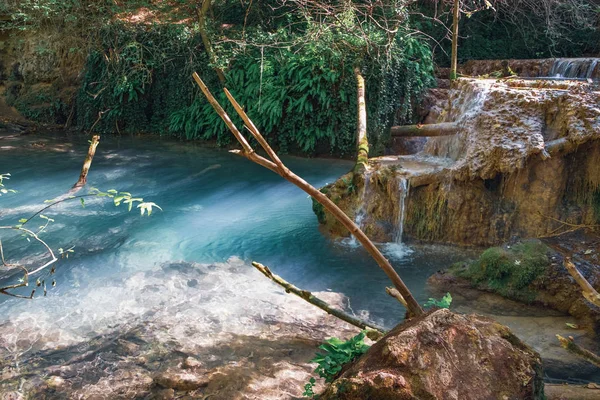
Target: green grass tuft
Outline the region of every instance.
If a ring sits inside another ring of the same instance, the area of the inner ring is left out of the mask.
[[[494,247],[487,250],[475,261],[470,264],[464,269],[457,271],[457,275],[468,279],[475,283],[484,285],[503,296],[520,300],[530,301],[534,295],[529,287],[537,278],[543,275],[550,263],[547,246],[539,241],[527,241],[516,245],[510,248]]]

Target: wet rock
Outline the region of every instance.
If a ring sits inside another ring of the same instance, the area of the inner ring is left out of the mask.
[[[524,77],[532,77],[549,76],[551,70],[555,60],[556,59],[525,59],[503,60],[470,60],[459,67],[460,73],[464,75],[470,75],[474,76],[491,74],[495,72],[502,71],[504,68],[503,62],[507,61],[510,68],[518,75]]]
[[[587,387],[590,385],[583,386],[577,385],[555,384],[546,384],[545,389],[546,395],[548,400],[595,400],[600,398],[600,389]]]
[[[175,391],[172,389],[163,389],[158,391],[152,395],[151,400],[171,400],[175,398]]]
[[[23,400],[24,398],[20,393],[16,392],[9,392],[2,395],[1,400]]]
[[[52,376],[47,380],[47,384],[49,388],[56,390],[61,389],[65,386],[65,380],[62,378],[58,376]]]
[[[398,326],[382,339],[373,345],[367,353],[343,372],[326,390],[320,398],[324,400],[339,399],[353,400],[372,399],[384,400],[391,399],[456,399],[467,400],[492,399],[542,399],[544,395],[542,366],[539,355],[514,336],[508,328],[489,319],[475,315],[465,316],[455,314],[447,310],[437,310],[425,316]]]
[[[428,280],[428,285],[445,292],[464,293],[466,289],[474,289],[498,294],[506,298],[530,304],[534,304],[552,309],[578,318],[585,327],[600,332],[600,309],[594,306],[583,297],[581,289],[562,264],[565,256],[573,256],[578,269],[593,287],[600,291],[600,267],[564,248],[573,249],[569,244],[573,242],[600,240],[578,233],[569,235],[563,235],[558,244],[558,239],[552,238],[541,241],[536,239],[488,249],[475,261],[454,266],[431,276]],[[502,272],[502,284],[498,286],[496,277],[500,268]],[[544,255],[534,253],[543,251]]]
[[[198,360],[192,357],[188,357],[183,361],[182,366],[182,368],[187,369],[196,369],[202,367],[203,364]]]
[[[399,221],[404,221],[403,234],[409,238],[427,242],[448,243],[470,246],[488,246],[506,242],[512,237],[546,237],[569,230],[575,225],[597,225],[596,196],[600,175],[600,165],[597,161],[600,156],[600,92],[594,91],[585,83],[575,82],[548,83],[549,81],[458,79],[449,90],[436,89],[438,93],[448,92],[448,100],[444,102],[433,90],[426,98],[419,114],[425,123],[453,122],[461,127],[455,135],[428,138],[423,151],[417,155],[407,156],[409,142],[404,139],[397,140],[392,151],[401,155],[370,158],[367,170],[345,177],[321,189],[350,216],[361,216],[361,227],[367,235],[377,241],[390,242],[399,230]],[[332,236],[348,236],[349,232],[329,215],[316,209],[320,222]],[[403,179],[411,182],[402,219],[399,213],[399,185]]]
[[[186,371],[180,371],[168,370],[159,374],[154,378],[154,382],[161,387],[182,391],[188,391],[195,390],[208,385],[209,384],[209,380],[207,376],[193,373]]]
[[[119,339],[118,341],[117,339],[117,346],[115,349],[115,353],[122,356],[133,355],[137,353],[140,346],[136,344],[126,340]]]

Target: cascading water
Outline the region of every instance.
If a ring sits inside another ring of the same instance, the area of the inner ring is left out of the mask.
[[[396,231],[395,238],[395,243],[400,244],[402,243],[402,241],[406,211],[405,203],[409,193],[409,184],[408,179],[404,178],[400,178],[399,187],[399,193],[398,214]]]
[[[549,75],[552,77],[560,78],[581,79],[591,79],[598,75],[600,72],[595,74],[595,72],[598,68],[600,58],[577,58],[573,59],[565,58],[560,58],[555,60]]]
[[[367,212],[366,207],[366,194],[368,193],[371,174],[368,170],[365,174],[365,183],[364,188],[361,195],[360,203],[360,207],[356,214],[354,222],[362,231],[362,225]],[[356,246],[359,244],[353,234],[348,242],[351,246]]]
[[[461,128],[459,134],[450,136],[434,137],[428,139],[423,152],[425,155],[444,158],[453,160],[457,160],[464,156],[467,147],[468,133],[476,129],[474,125],[477,119],[485,105],[492,87],[497,82],[494,80],[464,80],[459,82],[459,89],[452,91],[450,108],[444,119],[437,122],[456,122]]]

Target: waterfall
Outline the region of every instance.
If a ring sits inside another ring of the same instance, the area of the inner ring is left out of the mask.
[[[400,244],[402,243],[402,241],[406,211],[406,199],[409,193],[409,182],[407,178],[401,177],[399,184],[399,196],[398,209],[397,224],[395,238],[395,243]]]
[[[559,58],[555,60],[550,72],[549,76],[559,78],[568,78],[591,79],[594,77],[594,73],[598,66],[600,58]]]
[[[370,181],[371,173],[367,171],[365,174],[365,182],[363,190],[361,195],[360,202],[360,206],[355,216],[354,222],[361,230],[364,229],[362,225],[367,213],[366,194],[368,193]],[[347,243],[353,246],[358,245],[356,238],[353,234],[350,239]]]

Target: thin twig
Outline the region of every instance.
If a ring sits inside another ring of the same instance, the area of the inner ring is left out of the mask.
[[[290,283],[279,276],[272,273],[270,269],[266,266],[257,262],[252,262],[252,265],[265,276],[285,289],[286,293],[292,293],[313,305],[334,316],[344,321],[361,329],[369,331],[374,331],[375,335],[368,336],[374,340],[372,336],[378,336],[377,338],[382,337],[386,332],[385,328],[366,322],[340,310],[334,308],[323,300],[315,296],[309,291],[303,290]]]

